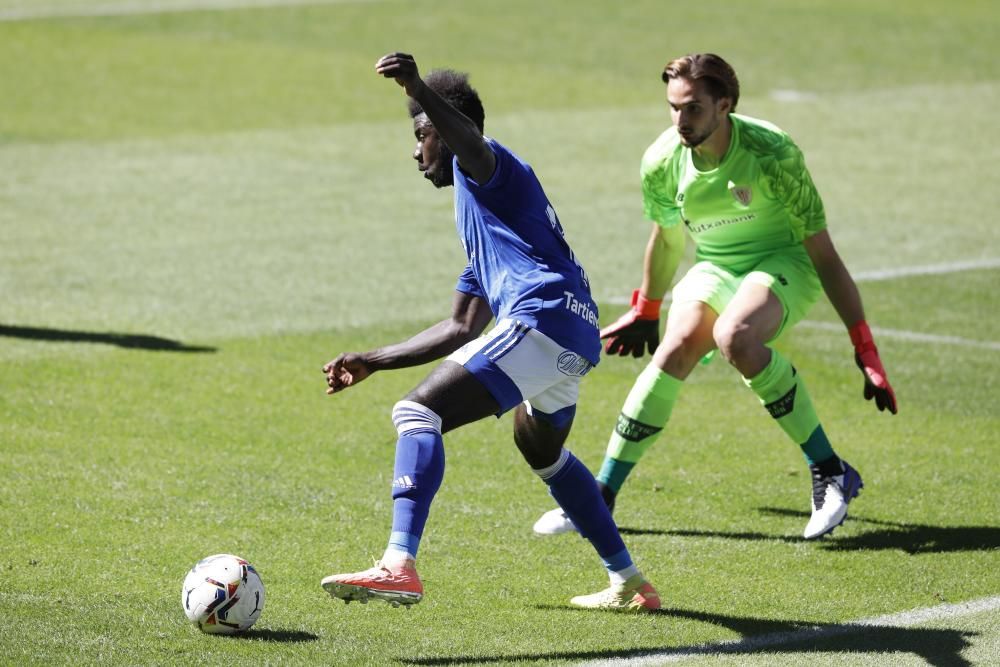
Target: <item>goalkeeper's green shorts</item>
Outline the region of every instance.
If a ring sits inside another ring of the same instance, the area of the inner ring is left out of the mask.
[[[782,321],[771,341],[777,339],[781,334],[803,318],[822,293],[822,287],[813,265],[807,254],[800,248],[791,248],[773,253],[760,261],[747,273],[734,273],[710,261],[698,261],[672,289],[672,302],[679,303],[694,301],[703,302],[721,315],[745,279],[760,284],[770,289],[782,304],[784,313]]]

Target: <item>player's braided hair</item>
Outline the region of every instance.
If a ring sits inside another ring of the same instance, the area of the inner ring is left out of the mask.
[[[663,82],[668,83],[673,78],[683,78],[695,81],[704,81],[713,100],[718,100],[725,97],[732,100],[732,106],[730,111],[735,111],[739,97],[739,81],[733,68],[721,57],[712,53],[700,53],[686,55],[673,60],[666,65],[661,76]]]
[[[468,74],[448,69],[440,69],[432,71],[423,78],[425,84],[451,105],[473,121],[482,133],[484,127],[485,112],[477,91],[468,83]],[[411,119],[424,112],[421,105],[411,98],[408,98],[408,108]]]

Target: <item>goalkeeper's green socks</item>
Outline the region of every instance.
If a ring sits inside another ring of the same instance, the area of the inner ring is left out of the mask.
[[[615,496],[633,468],[648,448],[656,440],[669,418],[683,382],[665,373],[652,362],[637,378],[624,404],[615,429],[609,440],[605,458],[597,479],[608,506],[613,506]]]
[[[638,377],[625,402],[615,430],[609,441],[603,465],[597,477],[606,501],[611,507],[617,493],[636,464],[657,438],[668,421],[683,382],[665,373],[654,364],[650,364]],[[745,381],[778,424],[801,449],[809,464],[838,460],[822,428],[803,380],[789,361],[772,349],[771,361],[760,374]]]
[[[763,405],[791,439],[800,446],[809,465],[830,460],[835,454],[823,430],[803,380],[788,360],[772,349],[770,362],[759,374],[744,381],[758,397]]]

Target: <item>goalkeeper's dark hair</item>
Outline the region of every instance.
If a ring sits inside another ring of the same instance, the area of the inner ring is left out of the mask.
[[[432,71],[423,78],[425,84],[447,102],[474,122],[482,133],[484,129],[485,112],[477,91],[468,83],[468,74],[449,69],[440,69]],[[424,112],[422,106],[410,97],[408,103],[408,108],[411,119]]]
[[[663,82],[669,84],[671,79],[684,78],[693,81],[704,81],[712,98],[716,101],[722,98],[729,98],[732,102],[731,112],[736,110],[740,92],[738,79],[734,70],[724,59],[714,53],[699,53],[686,55],[671,61],[665,66],[661,76]]]

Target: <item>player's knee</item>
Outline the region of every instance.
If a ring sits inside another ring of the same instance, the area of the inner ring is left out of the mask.
[[[401,400],[394,405],[392,411],[392,419],[399,435],[411,434],[421,432],[432,432],[441,433],[443,419],[432,410],[418,402],[407,400]]]
[[[534,469],[546,468],[556,462],[559,457],[572,424],[572,415],[575,410],[560,415],[558,426],[551,421],[552,415],[547,415],[543,418],[538,413],[532,414],[527,410],[525,404],[521,404],[515,411],[514,426],[514,438],[516,446],[528,464]],[[568,415],[568,420],[564,418]]]
[[[654,356],[654,362],[660,370],[677,378],[686,378],[699,360],[711,346],[703,345],[697,337],[692,336],[674,336],[664,339]]]
[[[720,318],[713,329],[713,337],[720,352],[727,361],[734,363],[745,357],[749,352],[761,345],[751,328],[744,323],[732,322]]]

